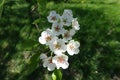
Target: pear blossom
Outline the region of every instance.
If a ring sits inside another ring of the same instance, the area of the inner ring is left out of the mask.
[[[55,12],[57,11],[51,11],[49,15],[50,16],[47,16],[48,21],[52,23],[55,22],[59,20],[60,15]]]
[[[64,29],[63,28],[63,24],[62,23],[54,22],[52,25],[52,30],[54,34],[58,36],[59,35],[63,33]]]
[[[46,69],[46,66],[49,71],[53,71],[54,70],[56,66],[52,61],[52,57],[50,57],[46,58],[43,62],[43,68],[44,66]]]
[[[66,10],[68,9],[64,10],[63,15],[64,15],[68,17],[69,17],[70,21],[71,20],[73,19],[73,15],[72,10]]]
[[[68,56],[64,54],[60,54],[62,55],[57,55],[53,57],[52,62],[56,64],[57,69],[61,68],[66,69],[67,69],[69,65],[68,60]]]
[[[53,40],[51,45],[50,46],[51,51],[53,51],[55,55],[56,53],[57,55],[62,53],[63,52],[67,51],[66,50],[66,46],[64,40],[56,38],[53,39],[55,40]]]
[[[72,12],[73,11],[69,9],[65,9],[63,13],[64,14],[66,14],[70,16],[73,16]]]
[[[73,29],[78,30],[81,28],[78,26],[80,26],[77,20],[77,18],[74,18],[72,21],[72,25]]]
[[[62,18],[63,25],[68,26],[70,26],[72,21],[68,16],[64,15],[62,15],[61,20]]]
[[[70,40],[70,41],[67,45],[67,51],[69,55],[79,54],[77,53],[79,53],[79,49],[80,43],[78,41]]]
[[[63,40],[66,42],[68,42],[68,40],[71,40],[73,35],[75,34],[75,30],[73,29],[69,30],[71,31],[65,30],[64,33],[61,35],[63,36]]]
[[[63,25],[68,26],[70,26],[73,18],[73,15],[71,10],[64,10],[63,15],[61,17],[63,24]]]
[[[42,32],[40,37],[39,38],[39,42],[42,44],[47,44],[48,45],[52,40],[55,36],[52,31],[52,29],[51,31],[48,27],[48,29],[45,29],[47,30]]]

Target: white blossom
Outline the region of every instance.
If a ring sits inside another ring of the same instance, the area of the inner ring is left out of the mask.
[[[42,32],[40,37],[39,38],[39,42],[42,44],[47,44],[48,45],[52,40],[55,36],[52,31],[53,30],[47,29],[45,29],[47,30]]]
[[[72,20],[73,19],[73,15],[72,10],[66,9],[65,11],[64,9],[63,15],[64,15],[68,17]]]
[[[46,58],[43,62],[43,67],[48,67],[46,68],[50,71],[53,71],[54,70],[56,66],[52,61],[52,57],[50,57]]]
[[[43,67],[47,68],[49,71],[53,71],[55,68],[60,69],[60,68],[65,69],[69,68],[68,57],[69,56],[65,55],[66,50],[69,55],[71,55],[78,54],[79,52],[80,43],[77,41],[72,40],[73,35],[75,34],[76,30],[79,30],[80,29],[79,25],[80,26],[77,20],[77,18],[73,18],[73,14],[71,10],[67,9],[63,12],[62,16],[60,16],[60,15],[55,12],[57,11],[51,11],[49,14],[49,16],[47,16],[48,22],[52,23],[52,27],[50,30],[49,28],[42,32],[40,37],[39,38],[39,42],[42,44],[47,44],[45,45],[49,46],[51,52],[51,56],[49,57],[47,57],[47,55],[43,53],[40,56],[40,58],[43,62]],[[64,26],[72,26],[72,29],[68,28],[68,31],[66,27],[65,29]]]
[[[69,55],[79,54],[77,53],[79,53],[79,49],[80,43],[78,41],[70,40],[70,41],[67,45],[67,51]]]
[[[66,46],[64,40],[56,38],[54,38],[52,42],[53,43],[49,45],[51,50],[52,51],[56,54],[59,55],[57,54],[61,54],[61,53],[66,51]]]
[[[63,36],[63,40],[66,42],[68,42],[68,40],[71,40],[73,35],[75,34],[75,30],[71,29],[70,31],[67,30],[66,29],[62,35]]]
[[[62,23],[54,22],[52,25],[52,30],[54,34],[58,36],[59,35],[63,33],[64,29],[63,28],[63,24]]]
[[[52,23],[58,21],[60,17],[60,15],[55,12],[57,11],[51,11],[49,15],[50,16],[47,16],[48,21]]]
[[[77,18],[74,18],[72,21],[72,25],[73,29],[78,30],[81,28],[78,26],[80,26],[77,20]]]
[[[59,55],[57,55],[53,57],[52,62],[56,64],[57,69],[61,68],[66,69],[67,69],[69,65],[68,60],[68,56],[67,56],[63,54]]]
[[[68,26],[70,26],[73,18],[73,15],[71,10],[64,10],[63,15],[61,17],[63,24],[63,25]]]

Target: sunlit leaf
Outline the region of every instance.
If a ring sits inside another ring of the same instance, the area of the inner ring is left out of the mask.
[[[57,69],[52,73],[52,79],[55,80],[62,80],[62,75],[61,70]]]

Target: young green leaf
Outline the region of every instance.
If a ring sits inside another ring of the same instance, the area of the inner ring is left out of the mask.
[[[52,79],[55,80],[62,80],[62,74],[60,69],[56,69],[52,74]]]

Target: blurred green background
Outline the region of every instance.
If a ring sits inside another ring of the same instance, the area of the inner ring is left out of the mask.
[[[120,80],[120,0],[0,0],[0,80],[52,80],[51,77],[51,73],[53,72],[46,71],[48,70],[42,67],[42,63],[39,58],[40,53],[48,52],[49,49],[44,45],[41,45],[38,41],[38,36],[39,38],[41,32],[47,28],[51,28],[51,24],[47,21],[47,18],[46,18],[51,10],[56,10],[59,14],[60,12],[61,15],[65,8],[66,9],[71,9],[73,12],[74,17],[77,17],[80,24],[80,29],[73,38],[78,41],[79,41],[81,45],[80,49],[80,53],[69,58],[70,67],[66,70],[62,70],[63,75],[63,79],[61,80]]]

